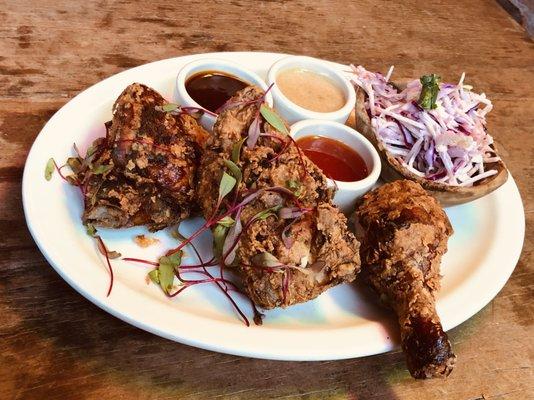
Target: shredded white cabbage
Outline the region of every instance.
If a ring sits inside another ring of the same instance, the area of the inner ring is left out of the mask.
[[[369,114],[374,132],[387,150],[403,163],[405,167],[416,175],[435,181],[451,185],[471,186],[477,181],[496,174],[496,170],[485,170],[484,164],[495,162],[500,160],[492,147],[493,139],[486,131],[486,115],[493,107],[491,101],[483,94],[478,94],[471,91],[472,87],[464,83],[465,73],[462,74],[458,84],[440,83],[436,102],[437,108],[429,110],[421,108],[417,102],[420,95],[422,86],[419,80],[412,80],[403,91],[399,91],[388,83],[393,71],[392,66],[385,77],[381,74],[368,71],[361,66],[356,67],[352,65],[351,81],[367,93],[365,108]]]

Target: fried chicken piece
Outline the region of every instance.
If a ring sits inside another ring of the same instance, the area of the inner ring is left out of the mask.
[[[360,253],[362,264],[361,276],[380,296],[382,300],[396,311],[400,327],[402,347],[406,356],[408,368],[414,378],[426,378],[449,375],[453,368],[456,358],[452,351],[447,335],[443,330],[435,308],[435,293],[440,288],[439,273],[441,258],[446,251],[448,238],[454,231],[445,213],[436,200],[432,197],[418,184],[408,180],[402,180],[393,182],[376,189],[364,196],[363,202],[356,212],[357,230],[362,233]]]
[[[248,194],[259,191],[259,195],[252,201],[241,208],[239,217],[244,230],[239,241],[235,260],[231,265],[238,273],[250,298],[260,307],[269,309],[280,306],[284,307],[313,299],[329,288],[340,283],[353,281],[359,270],[358,243],[352,233],[348,231],[346,218],[332,203],[333,192],[327,185],[327,178],[311,161],[301,154],[290,138],[271,127],[262,117],[260,130],[268,134],[259,138],[255,146],[251,148],[244,144],[237,164],[242,172],[242,181],[238,188],[238,199],[242,199]],[[263,93],[258,87],[250,86],[237,93],[230,101],[235,106],[221,113],[214,127],[214,135],[210,140],[202,158],[199,177],[198,196],[203,213],[207,219],[216,212],[219,182],[235,144],[247,135],[251,123],[259,114],[260,104],[253,101],[262,98]],[[276,210],[281,207],[293,207],[306,212],[294,219],[284,219],[276,216]],[[265,257],[277,260],[282,268],[271,268],[263,263]],[[254,220],[254,216],[269,209],[274,210],[269,217]],[[281,187],[298,192],[298,196],[286,193]]]
[[[194,181],[200,157],[200,151],[206,141],[208,134],[193,117],[185,114],[176,115],[160,110],[167,102],[161,95],[152,89],[141,84],[134,83],[126,88],[118,98],[113,107],[113,118],[108,127],[106,139],[95,142],[95,150],[90,159],[92,172],[84,175],[86,199],[83,221],[100,227],[117,228],[146,225],[152,230],[157,230],[177,223],[190,215],[194,205]]]

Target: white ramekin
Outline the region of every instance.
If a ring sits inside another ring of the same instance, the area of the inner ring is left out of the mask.
[[[314,119],[327,120],[345,123],[355,106],[355,101],[356,97],[354,87],[345,77],[342,73],[325,61],[305,56],[290,56],[281,59],[272,65],[269,71],[267,80],[269,85],[275,83],[271,90],[277,112],[291,124],[306,119]],[[324,113],[308,110],[294,103],[288,99],[276,85],[276,77],[280,71],[294,68],[301,68],[324,75],[332,80],[343,92],[346,99],[345,105],[337,111]]]
[[[176,85],[174,97],[174,101],[182,106],[201,107],[197,102],[193,100],[186,90],[185,85],[188,78],[198,73],[205,71],[217,71],[234,76],[245,82],[258,86],[265,91],[268,87],[264,80],[260,78],[257,74],[233,62],[226,60],[214,58],[203,58],[191,62],[185,65],[179,72],[176,79]],[[207,129],[211,131],[217,117],[205,113],[201,118],[200,123]],[[267,93],[266,99],[266,103],[272,107],[273,101],[271,93]]]
[[[381,170],[381,163],[379,155],[372,144],[361,134],[355,130],[339,122],[323,120],[304,120],[291,125],[290,135],[296,140],[299,138],[312,135],[317,135],[337,140],[342,142],[357,152],[363,159],[366,164],[369,174],[366,178],[353,182],[336,181],[329,179],[329,185],[333,187],[337,187],[333,202],[346,214],[354,212],[355,203],[357,199],[373,188],[379,178]]]

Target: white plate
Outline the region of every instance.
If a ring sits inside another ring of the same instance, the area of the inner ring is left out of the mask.
[[[209,285],[190,288],[173,300],[168,300],[155,285],[148,285],[145,280],[147,268],[122,261],[114,261],[115,283],[111,295],[106,297],[109,275],[92,239],[86,235],[80,220],[82,209],[77,189],[66,184],[56,174],[50,182],[43,177],[46,162],[51,157],[63,162],[70,153],[74,141],[84,150],[95,137],[104,135],[104,122],[110,119],[112,103],[124,88],[132,82],[140,82],[153,87],[168,99],[173,97],[175,76],[183,64],[201,57],[219,57],[237,62],[264,76],[269,68],[282,54],[244,52],[205,54],[162,60],[125,71],[96,84],[75,97],[55,114],[38,135],[27,159],[23,180],[23,200],[27,224],[39,248],[50,263],[67,282],[90,301],[117,317],[140,328],[175,341],[215,351],[253,357],[287,360],[321,360],[350,358],[386,352],[396,346],[397,331],[394,317],[377,306],[366,293],[354,285],[341,285],[325,293],[315,300],[283,310],[267,311],[263,326],[245,327],[222,294]],[[521,251],[524,235],[524,213],[519,193],[511,176],[506,184],[489,196],[468,204],[446,209],[456,232],[449,241],[449,250],[442,262],[443,279],[437,307],[445,329],[450,329],[466,320],[487,304],[501,289],[514,269]],[[124,255],[155,259],[167,248],[175,244],[166,231],[158,233],[162,245],[141,249],[132,242],[133,235],[145,232],[143,228],[122,230],[100,230],[110,249],[120,251]],[[183,233],[192,232],[201,220],[197,219],[182,223]],[[200,238],[202,253],[209,253],[210,242],[209,233]],[[248,301],[241,297],[238,303],[251,316]]]

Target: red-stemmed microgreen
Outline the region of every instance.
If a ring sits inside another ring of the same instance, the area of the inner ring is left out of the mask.
[[[227,159],[224,160],[225,165],[228,169],[231,174],[235,179],[236,181],[235,186],[238,190],[240,184],[242,180],[242,172],[241,170],[234,161]]]
[[[266,96],[275,84],[273,82],[262,95],[256,99],[240,101],[235,101],[231,98],[215,111],[218,114],[233,108],[240,107],[253,104],[259,107],[263,102],[264,104]]]
[[[247,138],[248,137],[243,137],[243,138],[239,140],[233,145],[232,150],[231,156],[231,160],[236,164],[240,163],[240,157],[241,151],[243,144]]]
[[[246,141],[248,149],[253,149],[255,146],[260,136],[261,132],[261,120],[259,112],[258,110],[248,129],[247,141]]]
[[[284,121],[270,108],[264,104],[262,104],[259,111],[265,120],[274,128],[279,132],[289,136],[289,131],[288,131]]]
[[[284,207],[278,210],[278,215],[280,219],[293,219],[298,218],[308,212],[313,210],[312,208],[294,207]]]
[[[112,266],[110,261],[109,252],[106,247],[102,239],[99,235],[94,236],[97,242],[97,245],[100,251],[104,255],[109,272],[110,276],[110,280],[108,290],[106,295],[108,298],[111,293],[113,287],[114,281],[114,275]]]
[[[297,219],[295,219],[285,226],[281,234],[281,238],[284,245],[287,249],[291,249],[292,246],[294,242],[294,238],[290,235],[290,231],[291,227],[296,220]]]
[[[191,116],[196,119],[200,118],[204,114],[208,114],[217,118],[217,114],[213,112],[201,107],[187,106],[181,106],[177,104],[173,103],[169,103],[162,106],[155,106],[156,111],[165,112],[174,115],[186,114]]]

